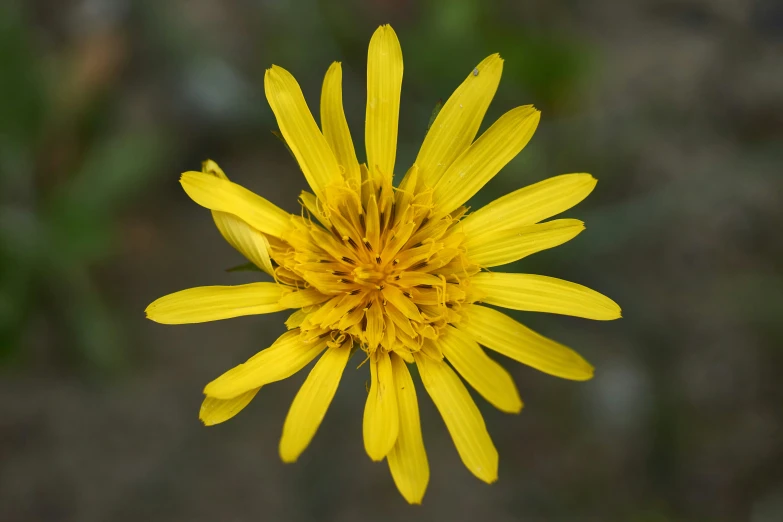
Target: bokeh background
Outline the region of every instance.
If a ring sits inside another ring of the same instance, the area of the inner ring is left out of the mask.
[[[0,521],[299,521],[320,520],[783,521],[783,240],[783,7],[776,0],[333,1],[105,0],[3,0],[0,8]],[[366,46],[376,26],[392,22],[402,42],[405,64],[398,166],[412,162],[436,102],[445,99],[483,57],[497,51],[505,58],[504,77],[484,125],[515,105],[534,103],[544,114],[533,142],[474,199],[477,206],[516,188],[564,172],[590,172],[600,180],[594,195],[565,215],[586,220],[587,231],[565,246],[520,261],[511,269],[568,278],[600,290],[623,304],[624,319],[609,323],[518,313],[523,322],[579,350],[598,370],[590,383],[565,382],[506,361],[527,404],[520,416],[503,415],[478,400],[501,455],[500,481],[488,487],[466,472],[434,407],[420,386],[424,434],[433,476],[422,507],[408,507],[398,494],[385,464],[374,464],[365,456],[360,433],[367,370],[353,371],[355,356],[315,441],[294,466],[281,464],[276,449],[286,411],[306,372],[264,389],[244,412],[227,424],[205,429],[197,419],[203,384],[270,343],[283,329],[283,314],[171,328],[144,320],[144,306],[161,295],[192,286],[248,282],[255,274],[225,272],[243,261],[220,237],[207,212],[190,201],[178,185],[178,175],[212,157],[236,180],[294,213],[304,177],[272,132],[277,127],[263,95],[263,70],[274,62],[294,72],[315,109],[323,75],[332,60],[343,61],[346,109],[355,138],[363,135]]]

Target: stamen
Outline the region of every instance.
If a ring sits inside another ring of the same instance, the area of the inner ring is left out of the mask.
[[[373,301],[369,301],[367,305],[364,309],[366,311],[370,309],[373,303]]]
[[[368,250],[372,250],[372,247],[368,239],[366,237],[362,239],[362,240],[364,244]]]
[[[354,265],[356,265],[356,261],[353,260],[347,257],[343,257],[340,259],[344,262]]]
[[[427,223],[429,221],[429,217],[424,217],[419,227],[419,228],[423,228]]]
[[[336,271],[332,271],[332,274],[338,276],[348,276],[349,274],[348,272]]]
[[[354,289],[347,294],[350,295],[357,295],[362,290],[358,289]]]
[[[400,261],[399,258],[396,258],[394,259],[392,264],[395,265],[399,264]]]
[[[406,291],[403,292],[403,293],[407,298],[412,299],[412,294]]]
[[[432,289],[433,287],[432,285],[428,284],[419,284],[421,285],[416,285],[417,289],[418,288]]]
[[[347,242],[352,246],[355,248],[359,248],[358,247],[357,243],[350,237],[348,236],[343,236],[342,239]]]
[[[353,281],[346,279],[343,278],[339,279],[339,281],[340,283],[349,284],[353,283]]]
[[[335,237],[340,238],[341,236],[334,226],[333,224],[330,228],[331,232],[333,233]]]
[[[428,262],[426,261],[421,261],[421,262],[414,264],[416,265],[411,266],[409,270],[416,270],[420,268],[426,267],[428,264]]]
[[[381,264],[381,256],[379,255],[377,256],[376,257],[376,262],[377,264]]]

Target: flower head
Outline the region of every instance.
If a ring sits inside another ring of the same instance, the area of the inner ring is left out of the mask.
[[[333,63],[325,75],[321,100],[321,129],[316,123],[292,74],[275,65],[265,73],[265,92],[283,135],[313,191],[301,193],[302,216],[292,215],[231,181],[213,161],[206,161],[201,172],[185,172],[180,181],[193,201],[211,210],[217,227],[227,241],[275,282],[193,288],[162,297],[146,308],[149,319],[166,324],[194,323],[295,309],[285,323],[289,330],[266,349],[207,384],[200,417],[207,426],[224,422],[246,406],[261,387],[288,377],[318,359],[295,398],[285,422],[279,450],[283,461],[294,462],[311,441],[334,395],[350,356],[361,349],[372,377],[364,413],[363,434],[365,449],[372,460],[387,460],[396,485],[408,502],[420,503],[428,483],[429,469],[421,434],[416,390],[407,365],[416,364],[425,388],[441,414],[466,467],[488,484],[497,479],[498,455],[481,416],[462,379],[501,411],[519,413],[523,404],[509,374],[483,350],[482,346],[552,375],[575,380],[591,379],[594,369],[575,352],[532,331],[496,309],[484,305],[608,320],[620,317],[620,308],[610,299],[581,285],[545,276],[486,271],[570,240],[584,229],[583,222],[572,219],[545,220],[577,204],[591,192],[597,182],[588,174],[564,174],[513,192],[472,213],[463,205],[528,144],[541,116],[531,105],[512,109],[474,139],[501,77],[503,60],[494,54],[473,68],[436,117],[415,160],[397,187],[393,186],[403,65],[401,47],[391,26],[382,26],[374,33],[369,46],[365,138],[367,162],[359,164],[343,111],[340,63]]]

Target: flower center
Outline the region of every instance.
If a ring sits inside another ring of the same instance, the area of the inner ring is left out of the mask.
[[[462,212],[437,216],[432,214],[431,190],[407,197],[388,189],[368,191],[360,198],[355,192],[335,204],[323,206],[320,201],[303,201],[304,205],[319,222],[306,218],[297,221],[294,232],[286,239],[287,245],[272,245],[272,256],[279,266],[277,275],[281,278],[299,279],[313,296],[313,306],[303,308],[300,328],[309,338],[321,335],[350,335],[356,344],[369,353],[379,349],[409,354],[422,349],[427,339],[436,339],[446,324],[459,321],[459,316],[454,311],[467,297],[464,280],[479,269],[466,258],[461,245],[463,237],[456,226]]]

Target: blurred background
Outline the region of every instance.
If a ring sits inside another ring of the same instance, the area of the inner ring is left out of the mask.
[[[783,6],[774,0],[343,1],[93,0],[5,0],[0,3],[0,521],[490,520],[497,521],[783,521],[783,321]],[[355,356],[315,441],[294,466],[281,464],[276,447],[288,406],[307,372],[264,388],[248,408],[229,423],[206,429],[197,419],[203,384],[265,347],[284,330],[284,314],[170,328],[144,320],[143,309],[158,296],[191,286],[251,282],[258,274],[225,272],[244,260],[222,240],[207,212],[190,201],[178,185],[178,175],[211,157],[235,180],[294,213],[304,179],[281,143],[262,88],[264,70],[274,62],[294,72],[316,113],[322,76],[333,59],[343,62],[346,109],[355,140],[363,135],[366,48],[371,34],[380,23],[392,23],[401,40],[405,61],[398,166],[412,162],[438,99],[445,99],[483,57],[497,51],[505,58],[504,78],[483,127],[514,105],[533,103],[544,113],[538,132],[526,149],[474,199],[474,207],[529,183],[562,173],[590,172],[600,180],[594,194],[565,215],[586,220],[588,230],[570,243],[519,262],[510,269],[567,278],[602,291],[623,305],[624,319],[611,323],[520,313],[519,320],[581,352],[598,369],[592,382],[568,383],[505,360],[527,404],[520,416],[504,415],[478,400],[501,456],[500,481],[488,487],[465,470],[433,405],[419,385],[425,440],[433,476],[422,507],[407,506],[394,487],[386,465],[372,463],[362,450],[361,427],[367,370],[353,371]]]

